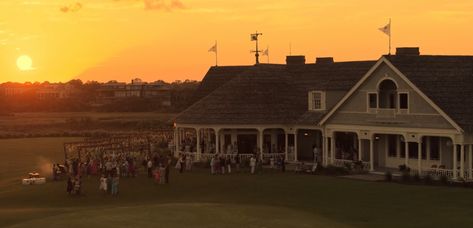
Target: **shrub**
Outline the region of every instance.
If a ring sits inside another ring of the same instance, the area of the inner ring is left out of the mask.
[[[443,174],[440,178],[440,183],[444,185],[448,185],[448,177],[444,175]]]
[[[431,175],[429,174],[427,174],[424,178],[424,183],[430,185],[428,184],[432,184],[433,180]]]
[[[339,167],[331,165],[329,165],[323,169],[324,173],[327,175],[332,175],[336,176],[347,175],[349,174],[349,171],[344,167]]]
[[[404,182],[408,182],[412,179],[411,178],[410,172],[406,171],[403,171],[402,174],[402,181]]]
[[[414,173],[413,180],[416,182],[420,182],[421,180],[420,176],[417,172],[415,175]]]
[[[390,182],[391,182],[393,177],[391,172],[389,171],[388,170],[385,174],[385,181]]]

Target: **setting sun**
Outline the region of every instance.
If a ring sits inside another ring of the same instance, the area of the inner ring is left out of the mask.
[[[29,71],[35,69],[32,67],[33,63],[31,57],[30,57],[27,55],[22,55],[18,57],[16,63],[19,70],[24,71]]]

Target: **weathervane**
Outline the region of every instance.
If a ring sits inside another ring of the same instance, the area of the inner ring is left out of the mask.
[[[254,52],[255,53],[256,63],[257,64],[259,64],[259,53],[261,52],[258,47],[258,36],[263,35],[262,33],[258,33],[256,30],[256,33],[252,34],[251,35],[251,41],[256,41],[256,50],[250,52]]]

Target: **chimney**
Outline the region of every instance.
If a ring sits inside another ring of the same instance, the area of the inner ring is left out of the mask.
[[[401,56],[419,56],[420,54],[419,47],[399,47],[397,48],[396,49],[396,55]]]
[[[304,65],[306,60],[305,61],[305,56],[301,55],[299,56],[287,56],[286,59],[286,64],[289,65]]]
[[[319,64],[327,64],[334,63],[334,61],[333,57],[317,57],[316,60],[316,62],[314,63]]]

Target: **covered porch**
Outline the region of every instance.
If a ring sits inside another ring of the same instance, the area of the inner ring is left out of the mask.
[[[342,166],[349,162],[361,161],[365,169],[372,172],[379,172],[389,170],[398,170],[401,168],[408,168],[412,173],[416,173],[422,176],[428,175],[439,178],[445,176],[450,179],[473,180],[473,144],[464,142],[459,135],[453,134],[431,133],[434,131],[424,132],[420,130],[417,132],[413,132],[386,130],[352,130],[332,129],[326,140],[332,146],[327,152],[330,158],[328,164]]]
[[[254,155],[261,159],[268,161],[272,158],[275,159],[283,159],[288,162],[306,161],[313,162],[313,147],[317,146],[320,150],[322,157],[322,152],[323,142],[322,138],[323,131],[320,129],[302,128],[300,129],[293,127],[274,125],[257,126],[239,125],[223,125],[213,126],[191,125],[182,125],[176,124],[174,131],[174,143],[175,147],[174,154],[176,157],[183,153],[190,157],[195,161],[208,160],[216,155],[223,156],[228,156],[234,158],[238,156],[241,159],[247,159]]]

